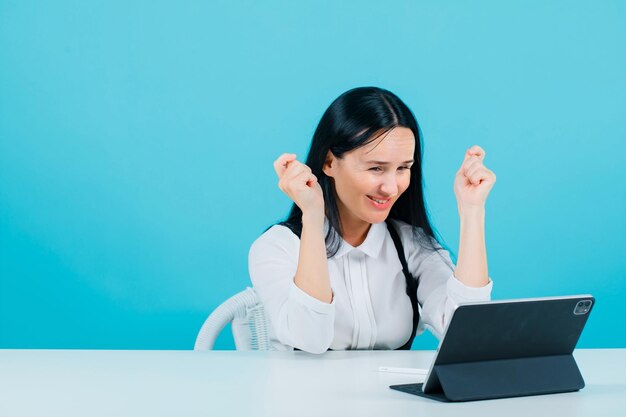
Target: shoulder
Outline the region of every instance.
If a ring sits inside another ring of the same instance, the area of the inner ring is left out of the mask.
[[[390,219],[390,221],[400,237],[407,258],[411,257],[424,258],[436,252],[433,248],[441,249],[442,248],[436,240],[424,232],[422,228],[413,226],[403,221],[395,219]]]
[[[405,247],[414,247],[418,245],[418,241],[426,237],[426,235],[420,227],[415,228],[409,224],[403,221],[395,219],[389,219],[389,220],[401,239],[402,243]]]
[[[300,243],[299,239],[288,227],[278,224],[271,227],[267,230],[252,243],[249,253],[249,258],[263,258],[272,255],[277,255],[281,253],[288,256],[298,256]]]

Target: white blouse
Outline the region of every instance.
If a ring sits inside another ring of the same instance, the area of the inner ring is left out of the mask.
[[[371,225],[365,241],[355,248],[342,239],[338,253],[327,260],[333,299],[330,305],[309,295],[294,284],[299,254],[300,239],[288,228],[279,224],[270,228],[252,244],[249,254],[249,272],[253,286],[264,306],[270,322],[270,337],[273,347],[280,350],[291,350],[296,348],[313,353],[321,353],[327,350],[366,349],[395,349],[404,345],[411,335],[413,313],[410,300],[406,293],[406,282],[398,255],[385,222]],[[428,328],[437,338],[441,338],[446,324],[454,309],[462,302],[489,300],[493,284],[490,278],[486,286],[480,288],[468,287],[453,276],[454,266],[447,251],[426,250],[413,240],[411,225],[393,220],[402,242],[409,271],[419,282],[417,296],[420,309],[420,323],[417,334]],[[325,232],[329,227],[326,219]]]

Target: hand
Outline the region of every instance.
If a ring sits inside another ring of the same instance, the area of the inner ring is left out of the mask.
[[[489,193],[496,181],[496,175],[482,164],[485,157],[485,151],[480,147],[476,145],[467,150],[461,167],[456,174],[454,184],[454,190],[460,212],[466,208],[484,208],[487,197]]]
[[[274,163],[274,168],[279,178],[278,187],[300,208],[304,215],[310,213],[324,216],[324,201],[322,189],[318,182],[316,177],[308,166],[296,160],[296,155],[285,153],[280,156]]]

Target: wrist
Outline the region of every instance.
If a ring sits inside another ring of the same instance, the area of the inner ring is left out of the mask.
[[[325,216],[323,211],[318,212],[316,211],[309,211],[307,212],[303,212],[302,217],[302,222],[303,226],[310,226],[315,227],[320,226],[320,227],[324,225],[324,220]]]
[[[459,216],[461,220],[471,221],[480,220],[484,220],[485,214],[485,209],[484,205],[470,205],[460,206],[459,204],[458,209]]]

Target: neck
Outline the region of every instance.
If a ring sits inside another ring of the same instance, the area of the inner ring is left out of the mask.
[[[371,223],[346,215],[340,214],[341,224],[343,235],[343,239],[348,243],[354,247],[356,247],[362,244],[366,238],[371,226]]]

